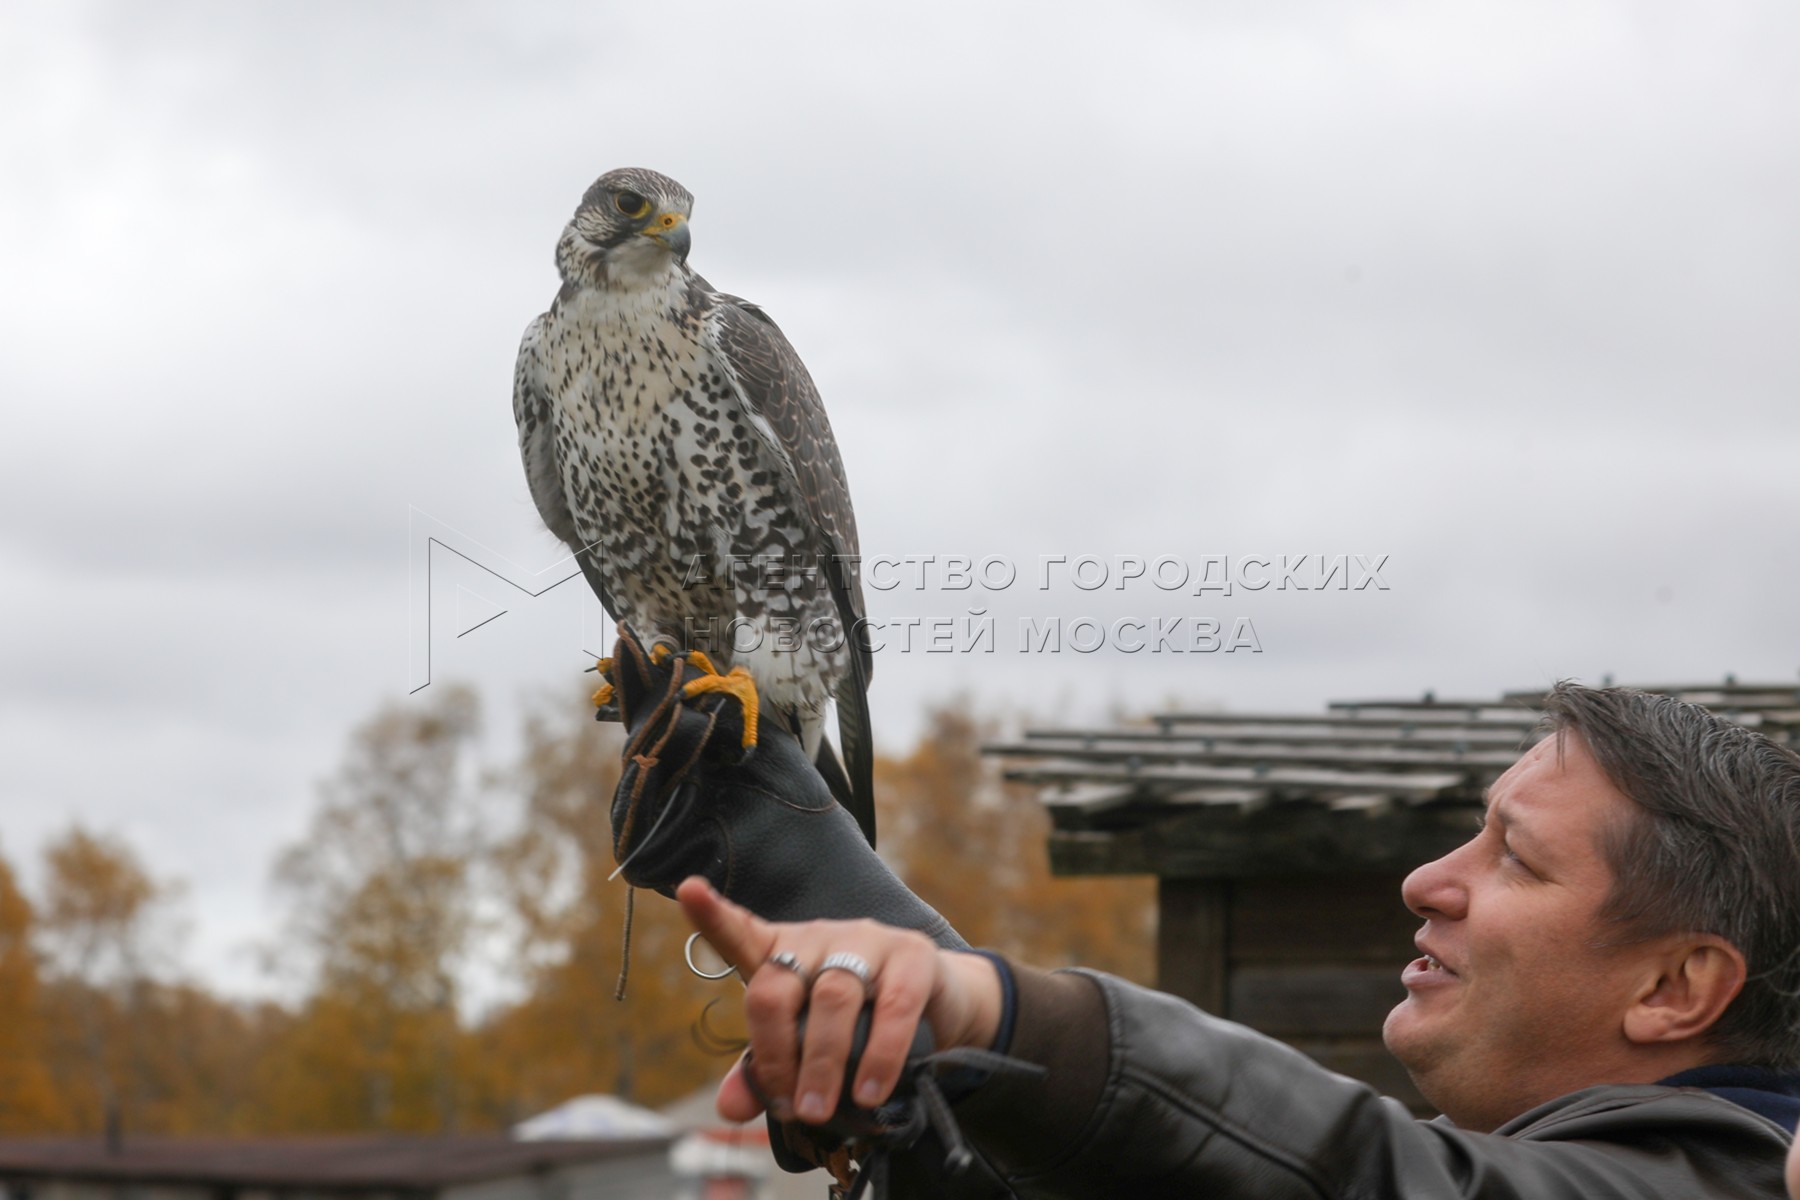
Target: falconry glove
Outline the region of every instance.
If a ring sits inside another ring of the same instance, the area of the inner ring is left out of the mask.
[[[673,653],[664,645],[648,649],[623,626],[607,676],[628,734],[622,775],[611,808],[614,855],[627,882],[672,897],[676,886],[690,875],[703,875],[722,895],[769,921],[866,918],[923,932],[947,949],[968,948],[942,916],[908,890],[877,856],[852,816],[838,804],[794,734],[770,721],[745,737],[744,706],[733,693],[718,691],[689,695],[689,684],[715,674],[699,653]]]
[[[792,732],[764,726],[746,749],[742,702],[727,690],[688,695],[688,685],[711,674],[702,656],[649,648],[623,626],[612,659],[602,666],[611,687],[596,698],[609,719],[613,703],[628,731],[622,776],[611,807],[614,854],[628,883],[672,896],[682,879],[701,874],[723,895],[769,921],[866,918],[926,933],[945,949],[969,948],[943,917],[907,889],[873,851],[854,818],[839,805]],[[978,1153],[963,1145],[948,1107],[976,1072],[1010,1068],[1013,1062],[982,1051],[933,1052],[928,1031],[923,1031],[892,1098],[878,1110],[858,1110],[847,1101],[824,1127],[769,1119],[772,1150],[779,1165],[791,1173],[826,1168],[837,1181],[835,1194],[977,1200],[1012,1195]],[[943,1087],[934,1074],[948,1066],[963,1070]]]

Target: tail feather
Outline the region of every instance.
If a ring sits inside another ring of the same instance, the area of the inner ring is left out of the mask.
[[[849,810],[854,802],[854,792],[847,773],[830,740],[822,738],[819,742],[813,760],[815,767],[824,779],[831,794],[838,804]]]
[[[837,704],[839,741],[842,748],[843,762],[839,763],[828,742],[822,738],[815,761],[836,798],[855,818],[873,848],[876,844],[876,826],[873,779],[873,737],[864,681],[856,656],[852,654],[853,668],[850,676],[841,683],[834,698]]]

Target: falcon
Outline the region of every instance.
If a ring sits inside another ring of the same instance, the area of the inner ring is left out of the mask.
[[[725,690],[745,701],[745,742],[757,737],[757,719],[775,719],[798,736],[840,801],[874,843],[872,742],[866,692],[873,665],[864,617],[855,522],[841,458],[818,391],[799,356],[770,316],[748,301],[718,291],[687,265],[693,196],[676,181],[653,171],[631,167],[605,173],[588,189],[557,242],[555,262],[563,284],[553,302],[525,331],[515,369],[514,412],[529,491],[547,527],[567,545],[609,616],[638,635],[685,651],[708,675],[688,685],[690,693]],[[823,733],[829,702],[835,701],[841,762]]]

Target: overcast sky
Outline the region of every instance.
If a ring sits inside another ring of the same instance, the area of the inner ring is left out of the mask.
[[[845,458],[867,556],[1005,557],[1020,579],[998,591],[871,590],[873,618],[996,615],[995,653],[881,653],[872,698],[879,742],[903,750],[932,700],[963,689],[996,709],[1093,720],[1175,704],[1311,709],[1333,698],[1419,692],[1486,695],[1554,680],[1797,679],[1800,485],[1800,76],[1793,70],[1800,19],[1791,3],[1339,3],[774,5],[8,4],[0,18],[0,589],[0,851],[20,867],[73,819],[122,834],[189,890],[190,964],[225,987],[256,985],[242,943],[268,930],[267,864],[301,826],[353,723],[430,678],[481,684],[500,753],[524,695],[571,689],[600,633],[574,584],[535,601],[439,550],[432,562],[434,628],[423,629],[425,536],[434,535],[533,588],[556,579],[561,549],[539,525],[516,457],[509,382],[520,331],[555,293],[552,245],[585,186],[616,165],[654,166],[695,193],[693,266],[775,315],[819,381]],[[1163,592],[1140,578],[1121,589],[1036,588],[1039,556],[1200,560],[1385,554],[1380,585],[1349,591]],[[1024,617],[1251,621],[1261,651],[1021,654]]]

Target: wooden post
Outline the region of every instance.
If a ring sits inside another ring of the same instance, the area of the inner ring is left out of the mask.
[[[1228,882],[1163,877],[1159,879],[1157,965],[1159,990],[1178,996],[1215,1015],[1227,1016],[1227,988],[1229,959],[1228,914],[1232,885]]]

